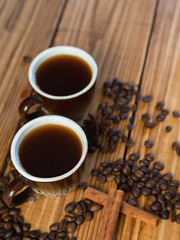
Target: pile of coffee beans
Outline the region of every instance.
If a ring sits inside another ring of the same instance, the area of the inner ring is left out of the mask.
[[[59,222],[51,224],[49,228],[49,233],[45,232],[43,233],[39,230],[31,230],[31,224],[24,222],[23,216],[19,214],[21,212],[20,208],[9,208],[4,202],[2,198],[3,191],[10,182],[19,176],[18,172],[14,169],[7,176],[3,176],[0,180],[0,240],[33,240],[76,240],[76,237],[74,236],[70,238],[68,235],[69,233],[73,234],[79,226],[83,224],[85,221],[89,221],[93,219],[94,213],[102,209],[103,206],[88,199],[81,200],[78,202],[72,202],[68,203],[65,207],[66,214],[64,218]]]

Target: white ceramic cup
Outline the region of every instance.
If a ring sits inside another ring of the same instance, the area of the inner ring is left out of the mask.
[[[65,116],[70,118],[74,120],[79,119],[83,116],[85,112],[91,101],[94,91],[98,70],[97,65],[93,57],[83,50],[79,48],[71,46],[57,46],[48,49],[42,52],[34,58],[30,66],[28,75],[30,84],[37,94],[37,96],[26,99],[20,104],[19,111],[22,118],[27,121],[28,119],[27,114],[29,110],[34,104],[41,103],[44,111],[48,114],[56,114]],[[75,93],[71,95],[63,96],[54,96],[47,93],[41,90],[37,84],[36,79],[36,71],[40,65],[46,60],[52,57],[58,56],[59,55],[66,55],[78,57],[85,61],[89,66],[92,72],[92,76],[90,81],[87,86],[80,91]]]
[[[3,196],[4,200],[8,206],[13,206],[18,205],[26,201],[28,197],[32,194],[32,190],[39,194],[42,194],[51,197],[56,197],[67,193],[75,188],[79,182],[84,170],[84,161],[86,157],[88,146],[86,135],[80,126],[72,120],[62,116],[52,115],[37,118],[29,122],[19,129],[14,138],[12,142],[11,149],[11,156],[13,164],[17,170],[22,176],[18,179],[16,179],[10,183],[4,192]],[[76,134],[80,141],[82,146],[82,153],[80,158],[77,164],[70,170],[64,174],[59,176],[47,178],[37,177],[30,174],[24,169],[20,161],[19,154],[19,147],[22,141],[27,134],[33,130],[39,127],[48,124],[53,124],[63,126],[68,128],[72,130]],[[17,198],[16,195],[19,190],[24,188],[24,186],[29,186],[25,191],[21,193],[21,197]]]

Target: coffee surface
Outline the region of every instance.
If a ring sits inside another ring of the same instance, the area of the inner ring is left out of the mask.
[[[59,55],[50,58],[43,62],[38,68],[36,72],[36,80],[37,84],[42,91],[51,95],[58,96],[65,96],[74,94],[80,91],[86,87],[89,83],[91,79],[92,75],[91,69],[89,65],[82,59],[78,57],[74,56],[66,55]]]
[[[66,127],[54,124],[49,124],[39,127],[38,127],[27,134],[22,141],[19,148],[19,155],[20,161],[24,169],[30,174],[37,177],[44,177],[42,178],[55,177],[64,174],[69,171],[77,164],[81,157],[82,151],[82,146],[79,137],[70,129]]]

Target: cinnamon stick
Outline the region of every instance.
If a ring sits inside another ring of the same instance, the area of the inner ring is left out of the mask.
[[[98,238],[98,240],[111,240],[113,237],[116,224],[118,216],[120,211],[122,199],[123,199],[124,193],[123,191],[114,189],[112,188],[109,193],[107,197],[106,202],[104,208],[103,216],[102,221],[103,224],[101,225],[100,232]]]
[[[159,219],[159,217],[152,214],[143,210],[133,206],[123,201],[122,201],[120,213],[121,211],[122,213],[140,220],[154,227],[158,225]],[[108,195],[97,190],[93,188],[88,187],[85,191],[84,196],[85,194],[85,197],[90,199],[104,206],[107,200]]]

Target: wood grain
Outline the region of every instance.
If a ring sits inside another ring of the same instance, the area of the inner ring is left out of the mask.
[[[144,61],[156,5],[156,1],[142,1],[138,0],[134,1],[95,1],[79,0],[77,1],[68,1],[53,45],[71,45],[79,47],[89,52],[94,58],[98,64],[99,72],[98,81],[95,95],[89,111],[95,111],[98,103],[102,98],[102,86],[103,82],[116,76],[127,82],[133,82],[138,84],[143,66]],[[57,199],[53,199],[41,198],[34,203],[30,203],[26,204],[22,207],[22,211],[28,221],[32,222],[32,228],[39,228],[43,231],[48,231],[48,226],[53,222],[59,221],[64,215],[63,207],[70,201],[74,200],[79,201],[82,196],[82,191],[78,190],[69,194],[65,198]],[[115,153],[111,155],[95,154],[87,157],[86,171],[84,175],[84,180],[89,179],[89,183],[106,193],[110,187],[115,186],[115,183],[109,183],[104,185],[98,184],[95,178],[89,178],[90,172],[93,167],[98,166],[100,162],[110,159],[115,160],[124,155],[125,144],[121,144],[121,148]],[[96,239],[98,231],[102,213],[97,213],[93,221],[84,223],[75,235],[77,235],[79,240],[89,239]],[[125,129],[126,125],[125,123],[120,126]]]
[[[147,152],[151,152],[155,154],[155,161],[160,161],[164,163],[165,167],[162,173],[169,172],[173,173],[175,179],[180,180],[180,159],[172,149],[171,146],[173,141],[180,139],[179,127],[180,119],[172,117],[172,110],[180,110],[179,103],[179,96],[180,84],[179,80],[180,76],[179,66],[180,60],[179,50],[180,46],[180,28],[179,24],[180,20],[180,1],[171,1],[171,2],[163,0],[159,2],[158,8],[149,49],[141,86],[142,95],[150,94],[153,96],[153,100],[149,103],[140,102],[135,117],[135,127],[131,134],[132,138],[136,140],[136,145],[132,151],[137,151],[141,154],[141,160]],[[180,233],[180,229],[178,225],[169,221],[162,220],[157,228],[153,229],[149,226],[145,225],[141,222],[135,221],[127,217],[127,218],[121,220],[121,222],[117,239],[179,239]],[[169,109],[170,113],[163,123],[158,123],[157,127],[152,130],[147,129],[143,127],[143,122],[141,119],[141,115],[147,112],[151,114],[153,120],[159,112],[155,108],[157,102],[163,100],[165,101],[165,108]],[[154,147],[148,150],[145,147],[143,142],[148,139],[154,141]],[[141,197],[138,201],[140,206],[145,208],[145,198]],[[172,126],[172,131],[168,133],[165,132],[165,128],[168,124]]]
[[[29,55],[33,58],[41,51],[48,47],[51,41],[65,2],[64,0],[58,0],[51,2],[48,0],[40,0],[38,1],[34,0],[30,1],[22,0],[7,0],[1,1],[0,8],[0,51],[1,55],[0,60],[0,121],[0,165],[1,167],[7,153],[19,119],[18,112],[18,107],[23,98],[27,97],[31,88],[28,82],[27,75],[29,64],[23,61],[24,56]]]

